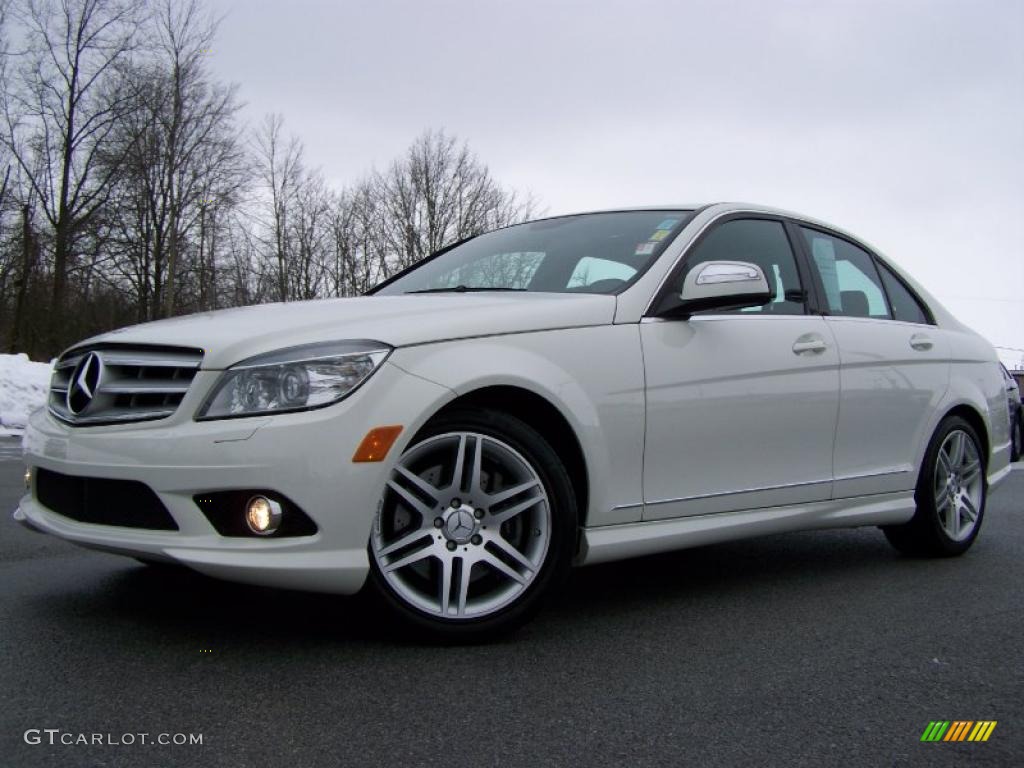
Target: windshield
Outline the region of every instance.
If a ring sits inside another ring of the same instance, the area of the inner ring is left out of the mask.
[[[646,270],[691,218],[692,211],[663,210],[585,214],[547,219],[509,227],[481,235],[423,262],[373,292],[379,295],[425,292],[503,291],[614,293],[622,289]]]

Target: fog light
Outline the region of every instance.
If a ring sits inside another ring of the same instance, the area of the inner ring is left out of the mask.
[[[29,490],[31,489],[32,477],[32,467],[26,467],[24,474],[24,480],[25,488]]]
[[[246,505],[246,522],[251,531],[259,535],[270,535],[278,529],[282,518],[282,509],[280,504],[264,496],[253,496]]]

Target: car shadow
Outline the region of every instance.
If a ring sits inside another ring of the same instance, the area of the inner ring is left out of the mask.
[[[781,534],[707,546],[581,568],[574,572],[572,599],[580,601],[635,603],[640,594],[662,599],[714,592],[718,597],[749,590],[753,585],[769,583],[780,588],[790,582],[797,584],[835,574],[850,576],[891,567],[895,562],[910,563],[916,561],[897,555],[877,528],[835,530],[813,531]]]
[[[898,556],[876,529],[795,533],[747,540],[575,569],[567,585],[528,631],[531,635],[565,631],[574,624],[585,626],[594,615],[606,621],[629,621],[631,616],[661,611],[698,613],[708,605],[720,606],[760,599],[769,593],[799,600],[811,583],[859,583],[872,574],[888,579],[893,569],[928,567],[922,562]],[[126,623],[158,632],[164,638],[194,638],[198,635],[236,641],[254,637],[298,647],[316,647],[339,642],[406,645],[424,642],[395,624],[378,603],[366,594],[349,597],[298,592],[230,583],[210,578],[184,568],[140,565],[123,558],[104,559],[114,567],[104,567],[97,579],[81,577],[74,589],[46,592],[46,612],[68,614],[67,618],[107,626]]]

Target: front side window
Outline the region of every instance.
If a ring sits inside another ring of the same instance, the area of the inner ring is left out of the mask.
[[[805,227],[801,227],[812,261],[822,282],[829,311],[832,315],[892,319],[881,281],[870,254],[845,240]]]
[[[424,262],[375,291],[379,295],[428,292],[509,290],[539,292],[557,292],[616,293],[647,270],[692,217],[692,211],[659,210],[600,213],[560,217],[512,226],[481,235]]]
[[[709,261],[738,261],[751,263],[761,267],[767,279],[772,298],[766,305],[744,309],[738,312],[796,315],[804,314],[803,293],[796,261],[783,225],[780,221],[761,219],[733,219],[715,228],[687,256],[685,267],[673,287],[675,294],[679,294],[686,276],[692,270]]]

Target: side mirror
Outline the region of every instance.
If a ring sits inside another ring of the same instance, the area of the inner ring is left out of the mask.
[[[761,268],[753,263],[725,261],[711,261],[699,265],[687,274],[679,298],[679,304],[670,311],[674,315],[688,315],[694,312],[712,309],[731,310],[765,305],[772,297],[767,280]]]

